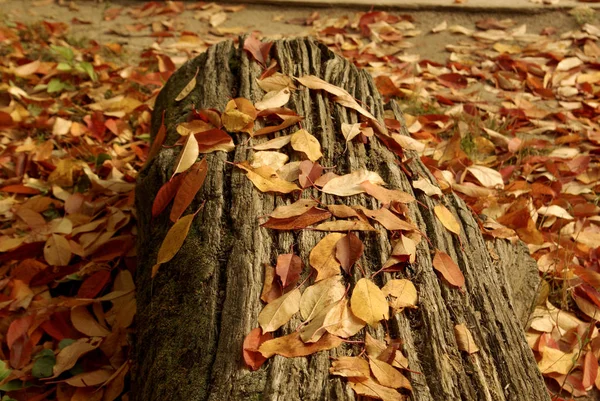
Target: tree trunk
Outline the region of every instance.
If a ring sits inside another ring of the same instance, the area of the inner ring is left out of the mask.
[[[304,262],[324,233],[310,230],[276,231],[259,227],[259,217],[268,215],[275,207],[293,202],[292,197],[259,192],[241,170],[226,162],[250,160],[252,145],[266,141],[263,137],[255,138],[246,147],[247,134],[235,136],[236,149],[228,154],[221,152],[208,154],[209,173],[206,182],[187,212],[194,211],[205,201],[179,253],[152,280],[149,276],[160,246],[171,224],[167,212],[151,220],[151,205],[158,190],[171,176],[179,147],[164,147],[140,174],[136,196],[139,227],[137,286],[138,290],[137,338],[134,400],[200,400],[354,400],[359,398],[342,379],[329,375],[330,357],[361,353],[361,344],[348,344],[303,358],[273,357],[255,373],[242,366],[242,340],[257,324],[257,317],[263,306],[260,300],[265,263],[273,264],[278,254],[288,253],[293,243]],[[319,139],[324,155],[319,163],[334,168],[339,175],[362,168],[377,172],[389,186],[414,194],[418,202],[410,203],[408,215],[432,242],[420,241],[416,262],[405,275],[385,273],[374,277],[380,286],[391,278],[408,277],[416,286],[419,296],[418,309],[404,311],[388,320],[389,335],[402,340],[402,351],[408,358],[412,372],[407,373],[413,388],[411,400],[549,400],[547,389],[522,331],[538,281],[536,266],[522,245],[514,246],[502,240],[492,245],[484,240],[475,218],[461,199],[450,193],[437,200],[413,190],[397,159],[379,140],[372,138],[367,145],[349,143],[347,151],[340,130],[341,122],[357,123],[357,113],[331,102],[325,93],[300,89],[293,94],[288,107],[305,117],[301,125]],[[177,141],[176,125],[185,121],[193,107],[223,109],[231,97],[245,97],[256,103],[264,94],[255,81],[263,70],[232,42],[222,42],[184,65],[167,83],[157,99],[152,122],[153,137],[159,129],[164,110],[168,146]],[[347,90],[383,122],[383,105],[371,77],[324,47],[309,40],[276,41],[270,53],[279,63],[282,73],[298,77],[310,73]],[[383,230],[361,234],[366,249],[360,263],[370,272],[379,270],[391,251],[387,232]],[[457,262],[467,281],[463,292],[442,282],[432,267],[433,248],[445,251]],[[340,198],[308,188],[301,197],[313,196],[326,204],[345,204],[379,208],[375,199],[362,195]],[[447,231],[435,216],[432,209],[442,202],[461,222],[461,239]],[[452,327],[462,322],[469,328],[480,351],[470,355],[459,350]],[[405,166],[415,179],[422,176],[436,182],[416,155]],[[184,100],[175,103],[175,98],[198,71],[197,86]],[[277,333],[289,334],[296,328],[300,320],[294,318]],[[384,338],[383,325],[367,331],[374,336]],[[400,110],[392,109],[398,121],[403,121]],[[350,281],[363,277],[356,271]],[[290,153],[291,162],[299,155]]]

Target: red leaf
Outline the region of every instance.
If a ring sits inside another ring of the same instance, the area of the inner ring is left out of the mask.
[[[28,330],[33,322],[33,315],[29,315],[14,320],[10,325],[7,332],[6,337],[7,345],[10,350],[14,343],[21,337],[26,335]]]
[[[79,298],[85,298],[92,299],[98,295],[107,284],[111,277],[111,273],[107,270],[99,270],[87,278],[82,284],[78,291],[77,296]]]
[[[220,144],[232,142],[232,137],[224,131],[216,128],[194,134],[194,135],[198,143],[199,152],[204,152]]]
[[[252,36],[248,36],[244,41],[244,45],[243,49],[251,54],[254,59],[264,67],[266,66],[266,60],[268,56],[271,47],[273,43],[271,42],[262,42],[258,40]]]
[[[598,361],[595,357],[593,352],[589,351],[586,354],[584,359],[582,383],[584,388],[588,388],[593,385],[596,379],[598,371]]]
[[[465,283],[465,279],[457,264],[455,263],[449,255],[444,252],[440,250],[436,250],[436,253],[433,260],[433,266],[443,277],[448,283],[457,287],[463,287]]]
[[[342,267],[347,274],[350,274],[350,270],[353,265],[361,256],[364,250],[364,246],[361,240],[353,233],[349,233],[341,238],[336,244],[336,258],[340,263]]]
[[[10,350],[10,363],[12,367],[16,369],[20,369],[27,365],[30,360],[33,347],[31,339],[25,334],[20,337],[12,344],[12,348]]]
[[[170,217],[171,221],[176,222],[185,211],[194,199],[197,193],[202,186],[207,175],[208,165],[207,167],[206,157],[199,162],[195,163],[186,174],[176,194],[173,206],[171,210]]]
[[[167,206],[175,196],[177,192],[183,181],[185,174],[178,174],[173,177],[162,186],[159,190],[154,200],[152,208],[152,217],[158,216]]]
[[[389,77],[384,75],[382,75],[375,78],[375,83],[379,91],[387,102],[391,97],[400,96],[402,95],[402,93]]]
[[[269,218],[269,220],[261,225],[261,227],[283,230],[296,230],[305,228],[310,225],[327,219],[331,217],[331,213],[322,209],[313,207],[301,215],[288,218],[276,219],[278,218]]]
[[[282,284],[284,288],[291,284],[295,284],[299,278],[301,272],[303,267],[302,260],[297,255],[291,254],[284,254],[278,256],[276,268],[276,274],[280,277]]]
[[[40,191],[34,188],[29,187],[19,184],[15,184],[17,185],[10,185],[0,188],[0,192],[14,193],[19,194],[32,195],[36,195],[40,193]]]
[[[461,89],[467,87],[467,80],[464,76],[457,73],[449,73],[445,74],[438,75],[438,79],[441,84],[447,87],[455,89]]]
[[[262,334],[261,328],[255,328],[245,337],[243,344],[243,355],[244,361],[249,368],[255,371],[267,360],[258,350],[262,343],[273,338],[272,333],[268,333]]]
[[[40,326],[46,333],[58,341],[60,341],[65,338],[76,339],[82,336],[70,323],[70,310],[60,312],[57,312],[50,315],[49,319],[42,323]]]

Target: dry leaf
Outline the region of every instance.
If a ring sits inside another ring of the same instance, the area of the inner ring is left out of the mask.
[[[381,319],[386,319],[385,320],[389,319],[389,306],[384,294],[379,287],[373,283],[370,279],[362,278],[356,284],[353,291],[351,299],[351,307],[352,311],[359,319],[363,320],[372,327],[376,327]]]
[[[185,216],[179,219],[168,231],[158,251],[157,262],[152,269],[152,277],[156,276],[160,264],[166,263],[172,259],[177,254],[186,238],[196,213]]]
[[[341,127],[341,131],[343,135],[346,140],[346,142],[349,142],[355,137],[361,133],[361,124],[359,123],[352,124],[342,123]]]
[[[344,297],[339,301],[330,309],[325,318],[323,323],[327,331],[332,334],[344,338],[348,338],[358,333],[364,327],[366,323],[354,315],[348,304],[348,299]]]
[[[192,79],[189,82],[181,91],[177,96],[175,99],[176,102],[180,101],[187,97],[196,86],[196,80],[199,70],[199,68],[197,68],[196,72]]]
[[[100,341],[96,339],[81,338],[63,348],[56,356],[56,363],[53,367],[53,377],[57,377],[62,373],[72,368],[81,356],[95,349],[100,345]]]
[[[435,216],[439,219],[446,229],[460,236],[461,228],[460,224],[451,211],[441,204],[439,204],[434,207]]]
[[[474,165],[466,168],[466,170],[470,172],[485,188],[489,188],[504,189],[504,184],[503,179],[501,175],[498,171],[492,169],[484,166]]]
[[[290,157],[283,153],[271,151],[260,151],[255,153],[252,157],[251,167],[255,169],[266,166],[276,171],[285,165]]]
[[[319,141],[312,135],[307,131],[303,129],[300,129],[293,134],[291,138],[291,145],[293,149],[297,151],[302,152],[308,157],[308,159],[314,162],[315,161],[322,157],[321,148]]]
[[[199,162],[195,163],[185,175],[174,198],[174,203],[170,215],[170,221],[175,222],[178,220],[195,198],[203,184],[207,175],[208,167],[206,157]]]
[[[273,337],[271,333],[264,333],[263,335],[261,328],[255,328],[247,335],[243,342],[243,357],[246,364],[252,371],[258,370],[260,367],[267,359],[258,351],[259,347],[265,342],[272,339]]]
[[[96,320],[88,310],[86,306],[77,306],[72,308],[71,313],[71,321],[74,327],[80,332],[88,336],[93,337],[104,337],[111,333],[110,331]]]
[[[388,205],[393,202],[408,203],[412,202],[416,199],[411,195],[403,191],[395,189],[396,190],[391,190],[374,184],[369,181],[365,181],[360,184],[364,191],[378,200],[384,205]]]
[[[269,358],[275,354],[290,358],[293,357],[307,356],[320,351],[332,349],[337,347],[343,343],[342,339],[339,338],[327,333],[321,337],[319,341],[313,343],[305,344],[300,338],[299,333],[295,332],[286,336],[267,341],[260,346],[259,351],[264,357]]]
[[[268,216],[274,218],[281,219],[300,216],[305,213],[313,207],[317,206],[318,202],[312,199],[301,199],[289,205],[279,206]]]
[[[44,249],[44,257],[46,261],[49,265],[58,266],[66,266],[68,265],[72,255],[70,246],[68,240],[64,236],[56,234],[52,234],[48,239],[45,244]]]
[[[318,313],[326,307],[342,299],[345,293],[345,288],[341,281],[341,276],[335,276],[318,282],[307,288],[302,295],[300,303],[300,310],[302,318],[306,321],[308,321],[315,317]]]
[[[337,242],[344,237],[344,234],[338,233],[332,233],[327,235],[317,243],[310,253],[309,258],[309,263],[317,272],[316,282],[340,274],[340,265],[335,256]]]
[[[190,135],[186,137],[186,140],[183,146],[175,163],[175,167],[174,174],[180,173],[185,171],[189,169],[196,161],[199,155],[198,143],[194,135]]]
[[[362,255],[364,251],[364,246],[361,240],[353,233],[349,233],[336,242],[335,248],[336,246],[336,259],[340,262],[341,266],[347,274],[350,274],[350,269],[354,264]]]
[[[546,345],[540,352],[542,357],[538,362],[538,367],[542,374],[546,374],[554,372],[565,375],[570,373],[574,366],[578,358],[579,351],[576,349],[569,353],[564,352],[558,349],[552,348]]]
[[[370,357],[369,360],[369,365],[374,376],[381,385],[392,388],[403,388],[411,390],[412,388],[407,378],[391,365],[381,360]]]
[[[296,230],[305,228],[310,225],[332,217],[328,211],[314,207],[312,207],[300,215],[281,219],[271,218],[266,222],[260,225],[262,227],[281,230]]]
[[[244,132],[252,134],[253,130],[254,122],[257,116],[256,110],[250,101],[244,98],[237,98],[229,101],[227,104],[225,110],[222,114],[222,123],[226,130],[230,132]]]
[[[376,229],[367,222],[362,221],[350,220],[336,220],[322,223],[316,226],[312,227],[314,230],[321,231],[336,231],[340,232],[357,231],[376,231]]]
[[[297,185],[279,178],[274,170],[266,166],[260,168],[254,169],[246,162],[242,162],[234,164],[247,172],[247,176],[258,189],[262,192],[270,192],[289,193],[300,189]]]
[[[291,142],[292,135],[284,135],[286,136],[281,136],[268,141],[258,145],[253,146],[254,150],[262,151],[267,150],[275,150],[279,149]]]
[[[263,98],[263,99],[255,104],[256,109],[260,111],[261,110],[277,108],[281,107],[288,103],[290,98],[291,92],[289,88],[284,88],[279,90],[275,91],[268,92]]]
[[[258,317],[258,322],[264,333],[266,333],[274,331],[289,321],[294,314],[300,309],[301,291],[297,288],[267,304]]]
[[[349,378],[349,383],[352,389],[359,395],[382,400],[385,401],[406,401],[406,398],[395,390],[391,388],[380,385],[370,378],[365,379],[357,378]]]
[[[410,280],[402,279],[393,279],[387,282],[382,289],[385,296],[389,298],[389,305],[395,310],[401,310],[407,307],[412,308],[416,308],[418,297],[416,289],[414,285]]]
[[[365,192],[364,188],[360,185],[365,181],[369,181],[373,184],[378,185],[384,185],[385,183],[381,177],[375,172],[364,170],[358,170],[351,173],[331,179],[322,187],[322,191],[325,193],[341,196],[349,196]]]
[[[299,278],[303,268],[303,264],[301,259],[297,255],[291,254],[284,254],[278,256],[277,260],[276,271],[277,275],[281,278],[282,286],[285,288],[291,284],[295,284]]]
[[[330,374],[336,375],[344,377],[351,377],[366,378],[370,377],[370,371],[369,362],[363,358],[357,357],[342,356],[332,361],[331,366],[329,369]]]
[[[311,319],[308,323],[301,328],[300,333],[300,338],[306,343],[310,343],[318,341],[326,332],[326,327],[324,323],[326,317],[328,313],[336,304],[330,304],[325,307],[318,312],[315,317]]]
[[[454,326],[454,332],[458,346],[459,350],[467,352],[468,354],[472,354],[479,351],[479,349],[475,343],[471,333],[465,324],[458,324]]]
[[[282,295],[282,289],[275,280],[275,268],[265,263],[265,275],[263,287],[261,294],[261,300],[266,303],[269,303],[278,298]]]
[[[431,196],[435,195],[442,196],[443,194],[439,187],[436,186],[432,184],[428,180],[424,178],[420,178],[420,179],[412,182],[412,184],[413,188],[422,190],[426,195]]]
[[[292,90],[296,88],[291,77],[282,74],[277,72],[277,73],[263,79],[257,79],[257,83],[262,90],[266,92],[278,91],[286,88]]]
[[[363,213],[368,217],[375,220],[388,230],[393,231],[401,230],[408,231],[417,230],[417,227],[412,224],[400,219],[400,218],[389,210],[384,208],[376,210],[367,209],[358,205],[356,209],[361,211]]]
[[[448,283],[454,286],[459,287],[463,287],[465,284],[465,279],[457,264],[455,263],[449,255],[444,252],[440,250],[436,250],[436,253],[433,260],[433,266],[443,277]]]

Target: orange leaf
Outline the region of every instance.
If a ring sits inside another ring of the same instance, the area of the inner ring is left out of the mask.
[[[270,49],[274,42],[262,42],[254,37],[249,35],[244,41],[243,49],[249,53],[252,57],[256,61],[264,67],[266,66],[266,60],[268,56]]]
[[[269,218],[269,220],[261,225],[261,227],[282,230],[296,230],[305,228],[308,226],[327,219],[331,217],[331,213],[325,210],[314,207],[312,207],[304,213],[300,215],[287,218],[277,219],[279,218]]]
[[[156,274],[160,265],[169,261],[175,256],[183,244],[187,236],[193,220],[197,212],[196,213],[187,215],[178,220],[171,228],[168,232],[160,247],[157,258],[157,263],[152,268],[151,276],[154,277]]]
[[[261,294],[261,300],[266,303],[269,303],[274,300],[278,298],[282,295],[282,289],[280,285],[275,281],[275,269],[267,264],[265,264],[265,275],[263,287]]]
[[[163,110],[162,116],[162,120],[161,125],[153,141],[147,157],[146,162],[147,163],[155,156],[157,155],[161,148],[165,140],[167,131],[164,122],[165,114],[166,110]]]
[[[176,193],[173,206],[170,215],[170,220],[176,222],[185,211],[194,199],[197,193],[202,186],[207,175],[208,169],[206,159],[205,157],[202,161],[195,163],[185,175]]]
[[[302,271],[303,265],[302,260],[297,255],[291,254],[284,254],[278,256],[276,268],[276,274],[280,277],[282,284],[284,288],[288,286],[297,282]]]
[[[262,330],[259,328],[255,328],[245,337],[243,344],[243,356],[245,364],[252,370],[257,370],[267,359],[258,350],[261,345],[266,341],[273,339],[272,333],[268,333],[262,334]]]
[[[305,344],[301,339],[299,332],[295,332],[286,336],[267,341],[259,347],[259,351],[265,358],[269,358],[275,354],[290,358],[293,357],[307,356],[320,351],[332,349],[337,347],[343,343],[342,339],[326,332],[317,342]]]
[[[461,229],[460,224],[456,218],[449,209],[447,209],[443,204],[439,204],[434,207],[434,212],[445,228],[454,233],[460,236]]]
[[[440,250],[436,250],[436,253],[433,260],[433,266],[443,277],[448,283],[457,287],[463,287],[465,283],[465,279],[457,264],[455,263],[449,255],[444,252]]]

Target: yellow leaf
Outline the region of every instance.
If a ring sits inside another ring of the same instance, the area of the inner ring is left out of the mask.
[[[190,214],[181,218],[171,227],[162,243],[157,256],[157,263],[152,270],[152,278],[156,275],[159,265],[170,261],[177,253],[180,249],[184,241],[187,236],[193,220],[196,214]]]
[[[454,332],[459,349],[468,353],[468,354],[472,354],[479,351],[479,349],[475,343],[471,333],[465,324],[459,324],[454,326]]]
[[[289,321],[292,316],[300,309],[300,305],[301,295],[300,290],[297,288],[268,303],[258,316],[258,322],[262,329],[263,333],[271,332],[276,330]]]
[[[253,127],[257,114],[256,110],[253,105],[248,99],[242,98],[237,98],[228,102],[224,111],[221,117],[223,125],[228,132],[245,132],[251,134],[253,131]]]
[[[335,307],[335,304],[331,304],[320,310],[312,320],[300,330],[300,336],[302,340],[306,343],[310,343],[318,341],[326,332],[325,319],[331,309]]]
[[[331,335],[327,333],[321,337],[319,341],[313,343],[305,344],[300,338],[299,333],[295,332],[286,336],[273,339],[265,342],[259,347],[259,351],[265,358],[269,358],[275,354],[290,358],[293,357],[306,356],[320,351],[332,349],[337,347],[343,343],[342,339]]]
[[[281,136],[265,142],[258,145],[253,146],[253,149],[261,151],[268,150],[275,150],[280,149],[284,146],[290,143],[292,135],[287,135],[285,136]]]
[[[394,389],[380,385],[370,378],[365,379],[359,378],[349,378],[349,383],[351,387],[357,394],[368,397],[378,399],[385,401],[404,401],[407,399]]]
[[[198,67],[195,74],[193,77],[177,96],[175,99],[176,102],[180,101],[189,95],[191,92],[196,86],[196,79],[199,71]]]
[[[412,389],[411,385],[407,378],[403,375],[395,368],[386,362],[370,357],[369,360],[369,364],[373,375],[382,386],[393,388],[401,388]]]
[[[265,92],[278,91],[285,88],[296,89],[296,87],[293,82],[292,78],[286,75],[280,73],[276,73],[268,77],[260,80],[256,79],[258,84]]]
[[[338,233],[332,233],[325,236],[311,251],[309,257],[309,264],[318,272],[315,281],[320,281],[327,278],[335,276],[340,274],[340,265],[335,256],[335,244],[346,234]]]
[[[385,296],[389,297],[389,305],[396,310],[400,310],[407,307],[416,308],[418,298],[416,289],[414,285],[411,281],[404,279],[394,279],[387,282],[382,289]]]
[[[341,276],[338,275],[321,281],[307,288],[302,295],[300,303],[300,310],[302,318],[306,321],[310,320],[318,314],[325,307],[338,301],[344,296],[345,288],[341,281]]]
[[[246,161],[234,164],[247,172],[247,176],[258,189],[262,192],[270,192],[289,193],[297,190],[301,190],[298,186],[288,181],[281,179],[273,169],[267,166],[264,166],[260,168],[253,168]]]
[[[389,306],[384,294],[372,281],[366,278],[363,278],[358,281],[353,291],[351,299],[351,308],[353,313],[359,318],[363,320],[372,327],[376,326],[380,320],[389,318]]]
[[[45,244],[43,252],[44,252],[44,257],[47,263],[54,266],[64,266],[68,265],[72,255],[69,243],[67,239],[63,236],[55,234],[48,238]]]
[[[361,124],[359,123],[352,124],[342,123],[341,128],[342,133],[347,142],[349,142],[360,133]]]
[[[354,315],[349,307],[347,298],[344,298],[336,303],[327,314],[324,321],[324,325],[327,331],[332,334],[343,338],[347,338],[352,336],[359,332],[364,327],[366,323]]]
[[[177,160],[175,164],[175,170],[174,174],[180,173],[185,171],[189,169],[196,161],[199,155],[199,150],[198,143],[194,135],[188,135],[186,141],[181,150]]]
[[[570,353],[566,353],[560,350],[546,346],[541,352],[542,358],[538,363],[538,367],[542,374],[546,374],[555,372],[561,374],[568,374],[572,369],[578,357],[578,350],[576,349]]]
[[[263,98],[263,99],[255,104],[256,110],[263,110],[282,107],[288,102],[290,98],[291,92],[289,88],[281,88],[283,89],[268,92]]]
[[[434,212],[445,228],[454,233],[460,236],[461,229],[460,224],[456,218],[449,209],[447,209],[443,204],[439,204],[434,207]]]
[[[370,377],[370,370],[368,361],[362,358],[358,357],[354,357],[342,356],[332,361],[332,365],[329,370],[331,374],[340,376],[345,377],[359,377],[366,378]]]
[[[321,147],[319,141],[312,135],[308,131],[301,129],[294,133],[291,138],[291,145],[294,150],[305,153],[309,160],[315,161],[322,157]]]

